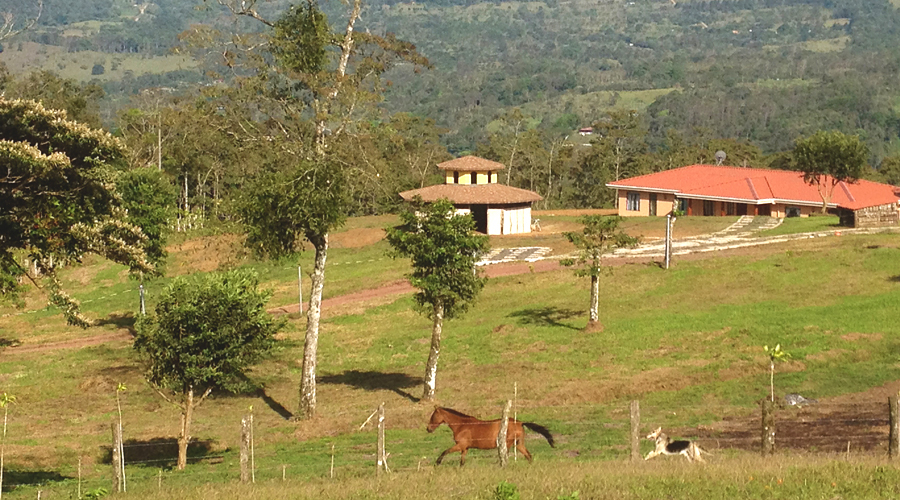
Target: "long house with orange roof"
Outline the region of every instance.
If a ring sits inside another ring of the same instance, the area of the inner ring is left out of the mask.
[[[442,199],[448,199],[453,203],[459,213],[470,213],[475,221],[477,231],[490,235],[518,234],[531,232],[531,209],[533,202],[541,200],[541,196],[532,191],[504,185],[498,183],[498,172],[506,167],[503,164],[474,156],[466,156],[438,164],[438,168],[444,171],[445,183],[402,192],[399,194],[407,202],[419,197],[426,202],[433,202]]]
[[[775,217],[804,217],[821,210],[823,202],[817,188],[804,182],[802,172],[707,165],[692,165],[666,171],[620,180],[605,185],[617,191],[619,216],[663,216],[676,210],[688,215],[718,216],[741,215],[763,215]],[[838,182],[828,204],[829,211],[841,215],[842,223],[851,226],[897,225],[900,220],[900,187],[864,180],[853,182]]]

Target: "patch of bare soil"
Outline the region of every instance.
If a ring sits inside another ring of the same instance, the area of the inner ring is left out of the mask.
[[[370,245],[376,243],[385,237],[385,231],[380,228],[358,228],[332,234],[329,243],[332,248],[358,248]]]
[[[596,215],[601,215],[605,216],[614,215],[618,213],[616,209],[566,209],[562,210],[548,210],[532,211],[532,217],[549,216],[573,216]]]
[[[170,256],[170,262],[167,267],[167,275],[180,275],[198,272],[210,272],[238,262],[247,251],[241,246],[241,236],[230,234],[221,235],[193,238],[180,244],[170,245],[167,249]]]
[[[849,452],[886,452],[889,432],[889,416],[888,397],[897,395],[900,388],[900,381],[892,381],[882,386],[859,392],[821,400],[817,403],[799,407],[777,406],[775,414],[776,438],[776,448],[807,451],[842,453]],[[681,436],[696,436],[704,448],[733,448],[751,450],[760,450],[762,436],[761,411],[752,414],[727,416],[717,424],[696,429],[677,429]]]
[[[124,342],[129,342],[134,339],[127,329],[120,329],[113,332],[106,332],[88,337],[79,338],[62,341],[31,345],[26,344],[9,347],[1,351],[5,355],[53,351],[61,349],[75,349],[97,345],[105,344],[119,341]]]

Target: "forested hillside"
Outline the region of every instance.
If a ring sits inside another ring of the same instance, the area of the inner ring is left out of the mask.
[[[399,62],[380,77],[379,111],[356,124],[357,146],[370,149],[362,161],[379,189],[363,183],[354,189],[372,194],[354,210],[371,214],[396,207],[395,191],[432,182],[429,162],[470,151],[509,165],[504,182],[541,192],[545,206],[602,206],[611,203],[611,192],[602,186],[611,179],[713,159],[716,149],[726,150],[729,164],[787,167],[795,139],[824,129],[860,135],[870,151],[871,177],[900,183],[900,10],[887,0],[653,0],[509,2],[460,0],[367,1],[355,30],[375,37],[391,33],[414,44],[430,65]],[[197,125],[226,119],[202,116],[224,107],[194,98],[212,88],[227,88],[244,76],[238,46],[267,27],[249,18],[235,17],[216,0],[92,1],[45,0],[38,25],[4,41],[0,59],[13,75],[3,82],[8,95],[45,99],[90,116],[134,143],[134,164],[159,163],[182,185],[184,176],[199,184],[212,175],[209,165],[228,165],[244,149],[207,148],[197,136]],[[19,24],[36,15],[38,2],[24,7],[14,0],[0,0],[0,10],[14,13]],[[325,0],[320,4],[333,28],[340,31],[346,23],[345,5]],[[276,20],[290,5],[283,0],[257,4],[261,16]],[[593,136],[577,135],[578,128],[594,126]],[[209,129],[205,141],[227,133]],[[359,150],[345,160],[360,165]],[[168,130],[164,137],[155,137],[156,126]],[[77,96],[77,106],[59,96]]]

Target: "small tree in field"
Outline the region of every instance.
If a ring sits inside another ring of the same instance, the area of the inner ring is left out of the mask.
[[[442,332],[443,320],[465,312],[484,286],[486,279],[479,274],[475,264],[489,249],[488,237],[474,234],[475,224],[471,216],[456,213],[453,204],[447,200],[440,200],[431,204],[424,204],[419,200],[407,211],[401,214],[402,226],[387,229],[387,239],[393,250],[392,257],[410,257],[413,270],[407,276],[411,284],[420,290],[415,297],[421,311],[431,317],[433,324],[430,352],[426,366],[423,400],[431,402],[435,398],[436,375]]]
[[[605,254],[610,253],[617,248],[636,245],[640,239],[628,235],[618,226],[623,218],[616,216],[583,216],[581,222],[585,225],[582,233],[572,232],[563,233],[565,237],[579,249],[577,257],[561,260],[561,264],[567,266],[577,266],[575,272],[576,276],[583,277],[589,276],[591,280],[591,294],[588,330],[597,330],[602,329],[599,319],[599,278],[604,269],[602,259]]]
[[[284,172],[271,172],[259,175],[247,190],[238,207],[243,222],[247,229],[247,243],[257,255],[275,258],[285,257],[300,250],[304,240],[309,241],[315,250],[314,268],[311,278],[311,290],[307,312],[307,319],[298,408],[295,418],[308,419],[314,416],[316,405],[316,373],[320,318],[330,232],[345,222],[348,199],[344,185],[344,174],[337,166],[327,161],[301,161],[295,167]]]
[[[280,326],[264,308],[272,292],[258,290],[258,278],[248,271],[231,271],[176,279],[164,290],[153,316],[143,316],[138,324],[138,333],[134,346],[147,362],[146,379],[163,398],[181,409],[181,431],[178,441],[178,469],[185,469],[193,413],[215,388],[235,392],[246,388],[245,370],[271,348]]]
[[[863,176],[867,162],[868,150],[857,135],[846,135],[838,131],[819,131],[809,137],[797,140],[793,154],[796,168],[803,173],[805,183],[816,186],[823,203],[821,213],[827,212],[827,206],[832,198],[835,186],[841,182],[856,182]]]
[[[763,347],[768,356],[770,361],[770,400],[774,403],[774,370],[776,361],[784,361],[790,358],[790,354],[782,350],[779,343],[774,348],[770,350],[767,345]]]

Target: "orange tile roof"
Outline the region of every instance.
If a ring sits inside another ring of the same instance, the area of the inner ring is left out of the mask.
[[[665,171],[621,180],[605,185],[618,189],[629,189],[673,193],[682,198],[717,199],[754,204],[782,203],[804,205],[821,205],[822,201],[816,187],[805,183],[801,172],[778,170],[706,165],[693,165]],[[835,188],[829,205],[853,210],[892,203],[900,202],[900,188],[865,180],[860,180],[854,183],[841,182]]]
[[[494,171],[504,169],[504,165],[500,163],[475,156],[469,155],[437,164],[438,168],[442,170],[461,171]]]
[[[527,203],[538,201],[543,199],[540,195],[531,191],[499,184],[440,184],[398,193],[404,200],[410,201],[418,195],[426,202],[431,202],[441,199],[448,199],[455,204],[504,204]]]

